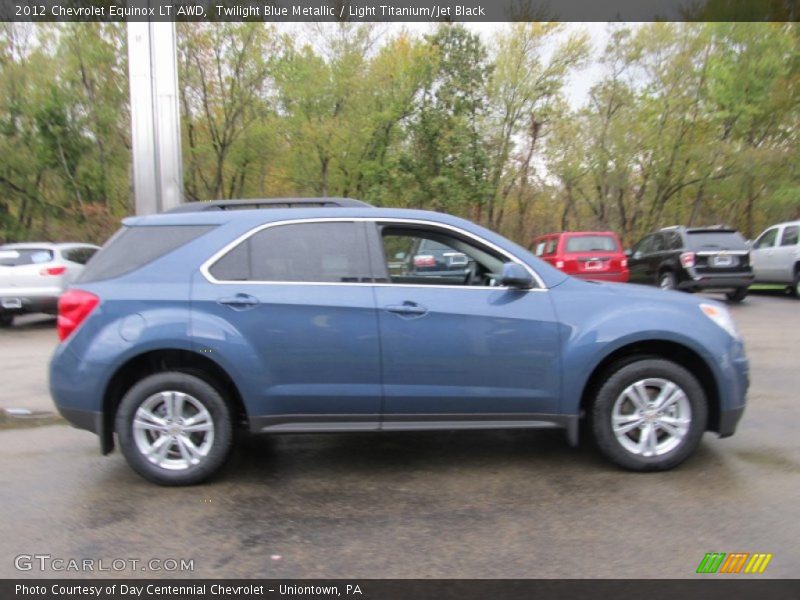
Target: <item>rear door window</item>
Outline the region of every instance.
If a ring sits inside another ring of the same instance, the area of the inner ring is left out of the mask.
[[[84,283],[118,277],[142,267],[195,239],[210,230],[214,226],[180,226],[144,226],[124,227],[113,236],[87,265],[78,280]]]
[[[50,249],[36,248],[0,248],[0,266],[10,267],[40,264],[52,261],[54,257],[53,253]]]
[[[289,224],[266,228],[254,234],[233,248],[210,267],[208,272],[219,281],[298,282],[321,283],[342,283],[371,282],[372,278],[365,231],[362,223],[344,222],[332,222],[314,223]]]
[[[800,226],[794,225],[789,225],[791,226],[786,226],[783,232],[780,245],[783,246],[790,246],[797,245],[800,231]]]

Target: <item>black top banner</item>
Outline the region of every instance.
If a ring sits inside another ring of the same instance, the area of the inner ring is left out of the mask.
[[[157,22],[185,21],[194,22],[239,21],[287,22],[484,22],[542,21],[586,22],[625,21],[629,22],[668,21],[796,21],[800,10],[800,0],[185,0],[177,2],[166,0],[0,0],[0,21],[92,22],[152,21]]]

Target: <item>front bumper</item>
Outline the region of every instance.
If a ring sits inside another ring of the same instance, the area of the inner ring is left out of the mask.
[[[749,372],[749,362],[744,351],[744,347],[740,341],[735,341],[722,361],[722,379],[718,381],[720,400],[718,417],[710,428],[723,438],[733,435],[744,413],[750,381]]]
[[[602,281],[623,283],[627,283],[629,280],[629,275],[628,271],[623,271],[621,272],[599,273],[589,273],[585,272],[579,273],[572,273],[571,276],[584,280],[593,281]]]
[[[724,438],[732,436],[735,432],[738,424],[744,412],[745,406],[734,409],[724,410],[720,412],[718,427],[718,432],[719,437]]]

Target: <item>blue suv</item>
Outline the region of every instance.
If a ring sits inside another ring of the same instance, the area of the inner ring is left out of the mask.
[[[87,266],[78,282],[60,299],[58,323],[60,342],[50,364],[50,389],[61,414],[76,426],[97,433],[104,455],[114,448],[115,438],[130,465],[144,477],[159,484],[193,484],[208,478],[224,464],[239,429],[257,433],[338,432],[518,428],[561,428],[574,446],[583,421],[603,455],[624,468],[640,471],[672,469],[694,452],[705,430],[731,436],[744,410],[749,371],[741,340],[725,307],[715,301],[632,285],[591,283],[567,276],[503,237],[465,220],[434,212],[380,208],[345,199],[196,202],[159,215],[129,218]],[[414,252],[433,243],[447,248],[465,264],[457,273],[414,268]]]

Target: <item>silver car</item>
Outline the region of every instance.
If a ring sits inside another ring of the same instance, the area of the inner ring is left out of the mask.
[[[30,243],[7,244],[0,246],[0,326],[10,326],[15,315],[26,313],[43,313],[56,314],[59,295],[78,277],[87,262],[100,247],[94,245],[78,243]]]
[[[790,292],[796,297],[800,299],[800,221],[794,221],[777,224],[767,229],[756,239],[751,248],[751,260],[756,283],[777,284],[787,285]]]

